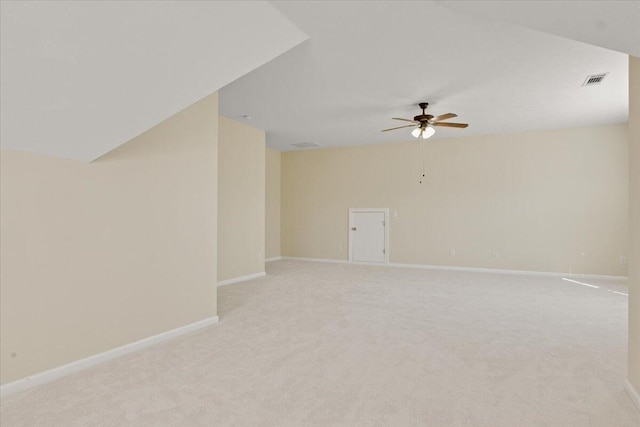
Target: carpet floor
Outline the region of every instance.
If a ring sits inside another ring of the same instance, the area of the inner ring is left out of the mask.
[[[218,288],[220,323],[3,399],[0,412],[1,427],[20,426],[296,426],[573,427],[640,427],[640,415],[623,388],[626,370],[627,293],[624,282],[581,280],[598,288],[551,277],[425,270],[283,260],[267,264],[268,277]]]

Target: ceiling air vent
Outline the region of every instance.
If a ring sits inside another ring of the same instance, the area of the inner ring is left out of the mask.
[[[607,75],[609,73],[602,73],[600,74],[596,74],[587,76],[582,86],[591,86],[596,85],[601,83]]]
[[[319,147],[322,145],[312,142],[303,142],[305,143],[301,143],[291,144],[291,146],[302,149],[309,148],[314,148]]]

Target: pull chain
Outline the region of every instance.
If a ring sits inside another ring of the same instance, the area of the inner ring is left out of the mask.
[[[421,184],[425,175],[425,171],[424,150],[424,139],[420,138],[420,150],[421,168],[419,182]]]

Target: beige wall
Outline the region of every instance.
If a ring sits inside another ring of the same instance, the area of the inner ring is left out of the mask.
[[[281,207],[281,152],[267,148],[266,153],[266,250],[266,259],[275,258],[281,256],[281,242],[280,238],[281,230],[281,217],[280,213]]]
[[[265,236],[265,132],[225,117],[219,117],[218,214],[218,280],[222,281],[257,273],[264,272]]]
[[[630,244],[629,265],[629,379],[639,393],[640,391],[640,58],[630,56],[630,69],[629,124],[630,148],[629,163],[630,191],[629,195],[630,205],[629,216],[630,214],[629,235]]]
[[[398,215],[390,218],[390,263],[400,263],[597,274],[627,276],[626,265],[620,265],[620,257],[627,255],[628,146],[626,124],[607,126],[426,141],[425,149],[426,175],[423,184],[419,183],[420,156],[417,142],[282,153],[282,255],[332,259],[348,259],[348,208],[387,207]],[[450,249],[456,249],[456,256],[450,256]],[[498,260],[492,258],[492,252],[498,252]]]
[[[1,382],[5,383],[216,315],[216,191],[218,94],[204,99],[92,163],[85,163],[5,150],[1,152],[0,250],[1,334]]]

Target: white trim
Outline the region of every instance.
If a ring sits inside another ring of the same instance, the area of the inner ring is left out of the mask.
[[[376,262],[356,262],[358,263],[374,265],[388,265],[389,263],[390,250],[389,239],[390,234],[389,231],[390,227],[389,216],[389,208],[349,208],[349,227],[348,231],[349,235],[348,244],[349,245],[348,252],[349,262],[355,262],[352,255],[353,243],[352,245],[353,235],[352,229],[353,227],[353,213],[368,213],[375,212],[384,213],[384,228],[385,232],[384,253],[384,262],[380,263]]]
[[[330,259],[316,258],[294,257],[287,256],[283,256],[282,259],[285,260],[301,261],[310,262],[336,263],[349,263],[349,261],[347,260]]]
[[[406,268],[453,271],[474,272],[502,274],[528,275],[552,277],[563,277],[589,279],[604,280],[618,280],[623,281],[628,280],[626,276],[591,275],[581,274],[573,274],[558,272],[548,272],[538,271],[516,270],[464,267],[415,264],[393,263],[384,264],[378,263],[365,263],[353,262],[353,264],[372,265],[382,265],[391,267]],[[314,262],[348,263],[348,261],[342,260],[295,257],[283,256],[282,260],[293,260]]]
[[[633,402],[638,410],[639,412],[640,410],[640,394],[634,387],[628,379],[626,380],[625,381],[625,389],[630,398]]]
[[[218,282],[217,286],[223,286],[235,283],[241,282],[258,278],[266,276],[266,272],[259,272],[261,273],[256,273],[248,275],[238,277],[221,281]]]
[[[190,324],[155,335],[109,350],[24,378],[0,386],[0,398],[3,398],[11,394],[41,385],[105,362],[140,350],[198,329],[218,323],[218,317],[214,316]]]
[[[282,258],[281,256],[278,256],[274,257],[265,259],[265,262],[271,262],[281,260]]]
[[[558,272],[531,271],[523,270],[510,270],[504,269],[482,268],[451,266],[426,265],[416,264],[389,263],[389,266],[404,268],[412,268],[436,270],[443,270],[486,273],[505,274],[530,275],[552,277],[565,277],[589,279],[612,280],[627,280],[626,276],[591,275],[583,274],[574,274]]]

